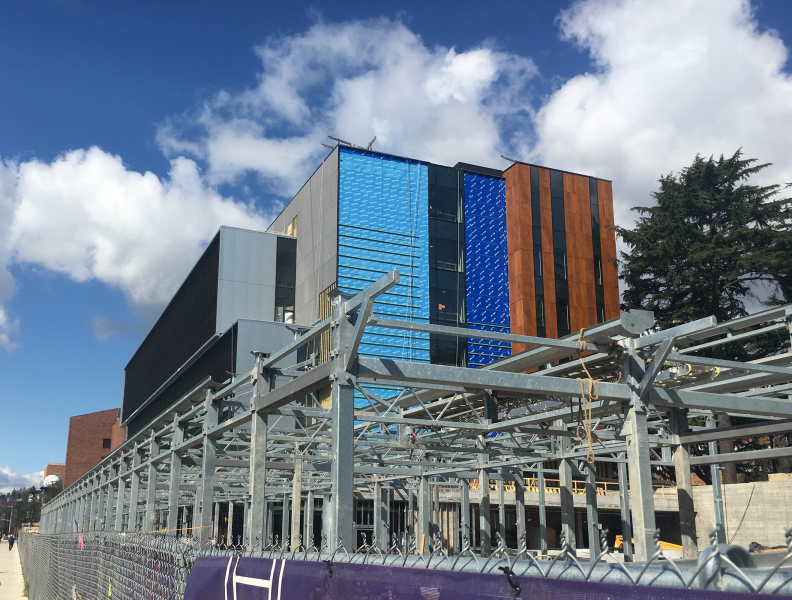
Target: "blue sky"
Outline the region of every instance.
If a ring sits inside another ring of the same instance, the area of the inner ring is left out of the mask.
[[[377,149],[449,164],[462,161],[501,166],[500,153],[614,180],[617,219],[629,224],[629,207],[647,203],[657,177],[689,164],[695,154],[730,153],[739,148],[775,166],[763,175],[769,182],[792,181],[792,88],[786,51],[792,38],[792,4],[782,0],[751,3],[739,0],[654,2],[639,0],[582,0],[578,2],[404,2],[262,3],[158,2],[114,3],[73,0],[6,1],[0,7],[0,418],[0,489],[26,482],[48,462],[64,461],[69,416],[119,406],[124,366],[163,305],[219,224],[264,227],[321,159],[323,137],[330,134],[364,144],[377,134]]]

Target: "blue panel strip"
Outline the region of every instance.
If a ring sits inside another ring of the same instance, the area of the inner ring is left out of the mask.
[[[399,269],[401,284],[379,297],[374,306],[374,315],[388,318],[429,322],[428,201],[428,171],[426,165],[342,147],[340,151],[338,257],[338,288],[345,293],[357,293],[393,269]],[[428,333],[374,329],[364,335],[359,350],[360,355],[429,363],[430,358]],[[371,389],[379,396],[388,388]],[[355,404],[368,404],[360,395]]]
[[[465,210],[466,284],[466,304],[467,326],[472,329],[505,332],[510,332],[505,182],[499,179],[476,174],[464,173]],[[474,367],[483,366],[511,354],[510,343],[469,338],[468,343],[468,365]]]

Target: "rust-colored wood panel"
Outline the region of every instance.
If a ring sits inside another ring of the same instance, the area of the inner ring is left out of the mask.
[[[570,274],[569,290],[570,296],[571,327],[573,331],[596,324],[597,320],[596,313],[596,299],[593,260],[572,257],[568,259]]]
[[[606,319],[610,320],[618,317],[620,313],[620,302],[618,276],[618,270],[615,262],[616,256],[616,240],[615,233],[612,228],[614,224],[614,217],[612,183],[608,181],[598,180],[598,201],[599,205],[601,245],[603,261],[603,285]]]
[[[545,319],[545,327],[547,338],[558,338],[556,311],[552,225],[550,171],[544,168],[538,168],[539,180],[541,223],[544,281]]]
[[[533,240],[532,231],[532,219],[530,199],[530,166],[516,164],[504,173],[506,184],[507,236],[509,274],[511,332],[523,335],[536,335],[534,269],[532,251]],[[515,345],[511,351],[515,353],[523,350]]]
[[[596,296],[594,284],[593,257],[593,244],[591,230],[589,189],[588,184],[589,178],[578,175],[564,174],[565,196],[565,216],[570,302],[570,324],[573,331],[596,324]]]

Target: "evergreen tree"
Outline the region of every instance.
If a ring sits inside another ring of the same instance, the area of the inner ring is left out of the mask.
[[[699,156],[678,174],[661,177],[659,190],[653,193],[656,206],[633,208],[641,215],[634,229],[616,227],[617,234],[630,249],[621,253],[621,277],[627,285],[623,298],[623,307],[653,310],[659,329],[713,315],[721,322],[747,315],[746,303],[760,301],[769,306],[792,302],[792,203],[787,199],[779,199],[781,185],[758,186],[747,183],[750,178],[771,165],[758,163],[757,159],[744,159],[739,149],[732,157],[706,160]],[[745,360],[787,349],[789,342],[785,332],[775,332],[745,343],[716,346],[711,350],[714,357]],[[724,483],[737,482],[736,466],[730,463],[723,471]],[[719,443],[721,453],[734,451],[734,441],[726,440]],[[718,427],[731,426],[730,417],[718,414]]]
[[[666,327],[712,315],[720,322],[747,315],[746,301],[762,301],[768,305],[792,302],[792,209],[789,201],[776,199],[780,191],[780,185],[758,186],[747,183],[747,179],[771,165],[757,163],[757,159],[744,159],[739,149],[732,157],[706,160],[699,156],[677,175],[670,174],[659,179],[660,189],[652,194],[657,206],[633,208],[642,215],[633,229],[616,227],[617,233],[631,250],[622,254],[622,278],[627,285],[623,298],[625,308],[640,308],[653,311],[660,327]]]

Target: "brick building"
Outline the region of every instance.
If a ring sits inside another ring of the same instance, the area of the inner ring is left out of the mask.
[[[65,466],[62,477],[64,488],[67,487],[117,447],[125,441],[125,430],[120,424],[120,412],[118,408],[71,417],[69,427]]]
[[[65,463],[49,463],[45,466],[43,478],[45,479],[51,475],[57,475],[62,482],[64,481],[65,473]]]

